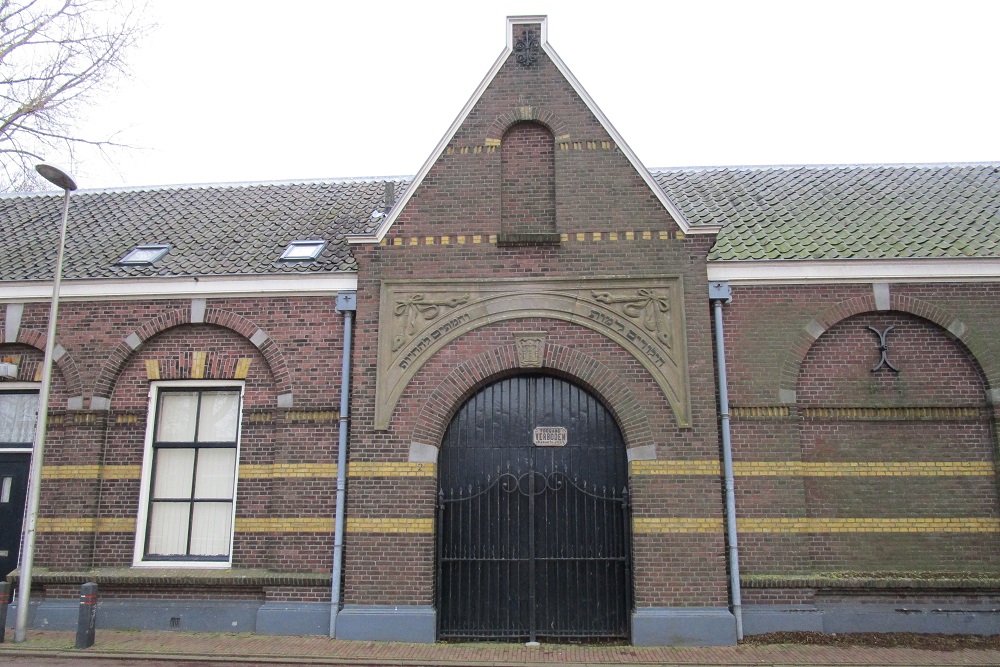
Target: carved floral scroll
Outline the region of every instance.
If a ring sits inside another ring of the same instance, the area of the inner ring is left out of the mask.
[[[447,343],[483,325],[515,318],[534,317],[550,318],[575,323],[598,332],[619,343],[651,373],[669,401],[681,427],[690,427],[690,404],[685,343],[682,282],[678,275],[641,278],[544,279],[385,281],[382,286],[380,309],[378,368],[376,383],[376,429],[388,429],[393,409],[408,384],[423,364]],[[516,336],[519,365],[527,368],[544,366],[544,335],[533,334]]]

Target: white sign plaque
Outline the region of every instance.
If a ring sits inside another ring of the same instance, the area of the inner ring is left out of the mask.
[[[539,426],[534,429],[533,434],[533,441],[536,446],[565,446],[568,441],[568,432],[565,427],[547,426]]]

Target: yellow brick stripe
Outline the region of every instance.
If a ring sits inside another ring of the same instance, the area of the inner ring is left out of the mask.
[[[434,534],[434,520],[429,518],[423,519],[401,518],[379,518],[375,519],[347,518],[346,530],[351,533],[406,534]]]
[[[954,462],[926,461],[912,462],[809,462],[787,461],[734,462],[734,475],[741,476],[868,477],[875,476],[992,476],[996,474],[993,463],[980,461]],[[689,461],[635,461],[631,463],[632,475],[721,475],[721,464],[713,460]]]
[[[737,519],[738,532],[747,533],[943,533],[1000,533],[1000,519],[968,517],[956,517],[954,518],[793,518]]]
[[[698,518],[634,518],[633,523],[633,532],[637,534],[665,534],[698,533],[719,533],[723,527],[722,519]]]
[[[337,478],[337,464],[311,464],[289,463],[287,464],[244,464],[239,467],[239,479],[320,478]],[[64,465],[66,466],[44,466],[42,470],[43,479],[141,479],[141,466]],[[349,465],[349,476],[355,478],[378,477],[436,477],[436,465],[431,463],[414,463],[402,462],[382,463],[360,462]]]
[[[366,462],[357,462],[349,464],[348,471],[349,477],[436,477],[436,464],[426,463],[392,462],[388,463]]]
[[[299,532],[333,532],[334,526],[333,517],[282,518],[278,517],[268,517],[264,518],[236,518],[235,532],[248,533],[271,532],[282,532],[286,533]]]
[[[110,466],[90,465],[68,465],[64,466],[42,466],[42,479],[138,479],[141,474],[141,466]]]
[[[273,464],[251,465],[240,465],[238,475],[240,479],[268,479],[291,478],[337,478],[337,464]]]
[[[52,532],[57,533],[80,532],[106,532],[135,532],[135,520],[123,518],[104,518],[100,519],[64,517],[40,517],[37,524],[39,532]]]
[[[1000,533],[1000,519],[969,517],[950,518],[793,518],[737,519],[739,533],[980,533]],[[717,533],[723,529],[722,519],[690,518],[634,518],[632,531],[637,534],[662,534]]]

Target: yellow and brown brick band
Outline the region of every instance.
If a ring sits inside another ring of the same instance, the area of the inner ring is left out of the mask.
[[[684,239],[684,232],[677,230],[647,230],[643,231],[597,231],[566,233],[560,233],[561,243],[586,242],[652,241],[657,240]],[[380,246],[418,246],[482,244],[486,243],[493,244],[497,243],[497,235],[467,234],[438,236],[386,237],[380,242]]]
[[[1000,533],[1000,519],[981,517],[915,518],[807,518],[783,517],[738,519],[737,524],[739,533],[767,533],[782,534],[805,533]],[[266,517],[262,518],[237,518],[236,531],[242,533],[278,533],[333,532],[333,517]],[[684,517],[658,518],[641,517],[633,519],[633,531],[637,534],[666,534],[719,533],[724,527],[721,519]],[[126,518],[43,517],[38,520],[38,531],[52,533],[83,532],[135,532],[135,520]],[[351,533],[396,534],[433,534],[435,521],[430,518],[385,518],[348,518],[346,528]]]
[[[337,464],[243,464],[239,470],[239,479],[322,478],[335,478],[337,474]],[[44,479],[141,479],[141,466],[60,465],[62,466],[43,466],[42,475]],[[348,476],[356,478],[403,477],[436,477],[436,464],[429,463],[390,462],[386,463],[358,462],[349,465]]]
[[[915,477],[938,476],[992,476],[996,474],[993,463],[982,461],[949,462],[945,461],[887,462],[857,462],[754,461],[750,462],[734,462],[734,475],[746,477],[755,476],[849,477]],[[715,460],[669,461],[633,461],[630,468],[632,475],[722,475],[721,464]]]
[[[749,518],[736,520],[739,533],[770,533],[779,534],[804,533],[1000,533],[1000,519],[972,517],[931,518],[782,518]],[[637,534],[717,533],[723,529],[722,519],[676,518],[635,518],[633,522],[633,531]]]
[[[730,409],[730,415],[734,420],[775,419],[798,418],[799,414],[804,418],[855,421],[912,421],[935,420],[978,420],[987,416],[986,412],[979,407],[931,406],[921,407],[891,407],[881,408],[859,407],[803,408],[795,415],[788,406],[735,406]]]

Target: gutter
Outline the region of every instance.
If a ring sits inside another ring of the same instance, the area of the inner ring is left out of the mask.
[[[342,593],[343,553],[345,526],[345,511],[348,441],[349,401],[351,347],[353,316],[356,309],[357,292],[353,291],[339,292],[336,301],[336,311],[344,314],[343,355],[341,373],[341,389],[339,417],[336,509],[335,520],[334,549],[332,571],[331,605],[329,635],[332,639],[336,637],[336,622],[340,608]]]
[[[725,486],[725,503],[729,569],[732,610],[735,617],[737,640],[743,640],[743,626],[735,502],[733,461],[732,456],[729,407],[724,338],[722,304],[732,302],[731,286],[726,282],[710,282],[709,287],[709,297],[713,306],[714,320],[714,332],[716,351],[719,394],[719,406]]]

